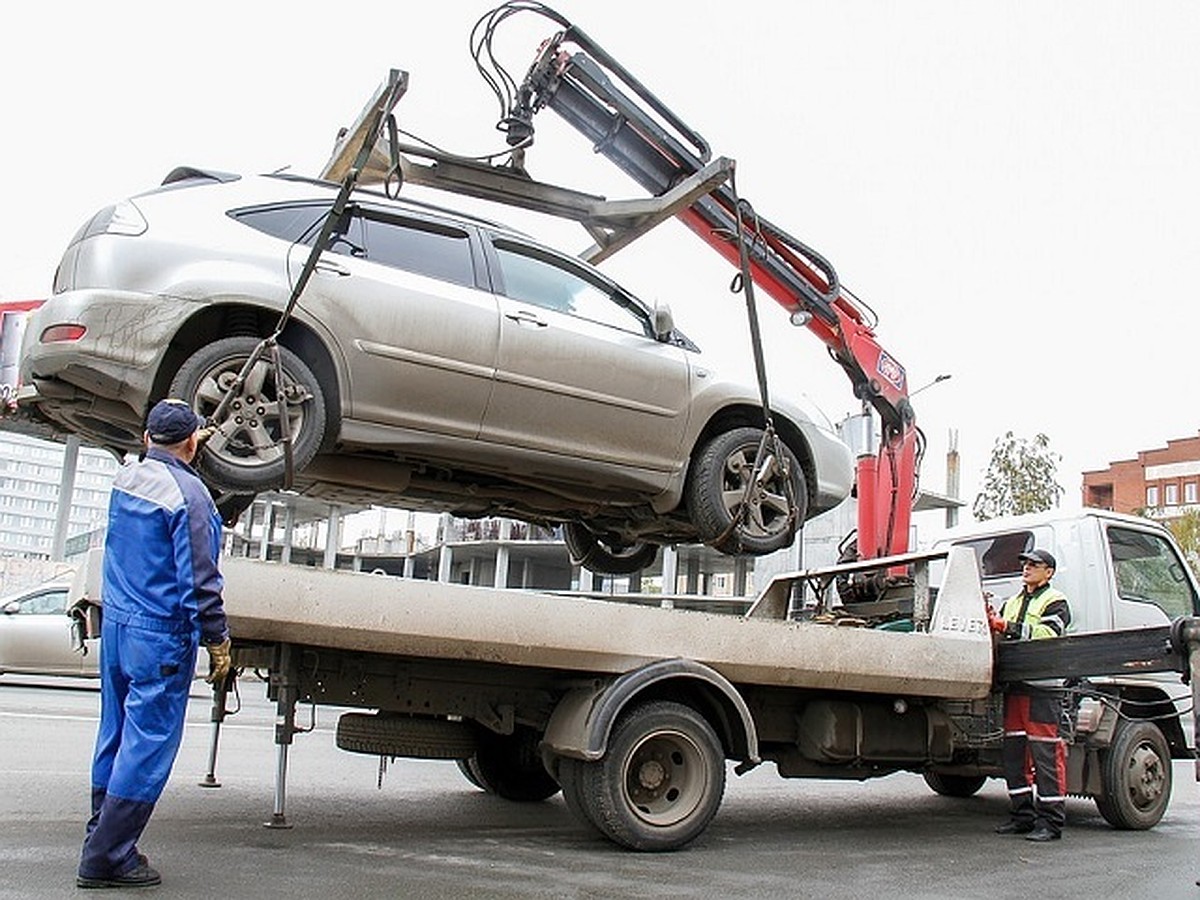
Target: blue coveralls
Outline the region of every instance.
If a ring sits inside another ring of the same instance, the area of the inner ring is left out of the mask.
[[[219,644],[228,634],[222,600],[223,581],[217,566],[222,524],[210,494],[190,465],[152,445],[142,459],[119,470],[111,493],[103,567],[101,653],[101,716],[92,767],[92,809],[79,867],[80,877],[99,878],[125,874],[138,865],[138,840],[167,781],[182,738],[188,696],[195,669],[199,640]]]

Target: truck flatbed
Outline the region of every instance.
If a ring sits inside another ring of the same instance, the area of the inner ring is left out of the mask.
[[[224,561],[226,609],[234,641],[285,642],[396,656],[470,661],[615,675],[664,659],[685,658],[711,667],[733,683],[962,699],[986,698],[992,686],[992,651],[974,557],[968,553],[959,559],[960,575],[948,574],[947,585],[960,578],[963,590],[943,590],[928,632],[903,633],[775,618],[650,607],[519,590],[474,587],[340,571],[319,570],[234,558]],[[764,593],[779,593],[779,578]]]

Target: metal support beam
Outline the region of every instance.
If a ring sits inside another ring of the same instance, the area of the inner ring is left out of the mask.
[[[295,520],[295,508],[290,502],[285,508],[284,526],[283,535],[283,542],[281,552],[281,562],[288,565],[291,561],[292,547],[294,538]]]
[[[63,561],[65,554],[66,539],[68,535],[80,444],[80,438],[74,433],[67,437],[65,444],[58,504],[52,541],[50,558],[54,561]]]
[[[287,643],[278,644],[277,668],[271,673],[272,683],[276,696],[276,715],[275,740],[277,747],[277,760],[273,812],[270,820],[264,823],[264,827],[276,829],[291,829],[291,825],[287,820],[285,811],[288,750],[293,741],[295,733],[295,707],[298,697],[298,663],[295,646]]]
[[[336,557],[338,546],[341,518],[339,507],[331,504],[327,522],[327,527],[323,561],[323,568],[332,569],[336,568]]]

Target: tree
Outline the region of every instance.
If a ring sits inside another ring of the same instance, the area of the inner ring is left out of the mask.
[[[1043,511],[1058,505],[1063,489],[1056,481],[1057,467],[1061,455],[1049,449],[1049,438],[1040,432],[1032,441],[1017,437],[1010,431],[995,442],[982,490],[975,498],[972,510],[978,520],[989,520],[1001,516]]]
[[[1177,517],[1169,520],[1165,523],[1172,533],[1184,554],[1193,571],[1200,575],[1200,509],[1191,508],[1187,510]]]

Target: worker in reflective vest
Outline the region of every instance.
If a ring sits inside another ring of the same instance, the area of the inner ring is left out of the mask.
[[[1062,690],[1027,684],[1014,684],[1005,689],[1003,761],[1010,802],[1010,819],[996,828],[999,834],[1022,834],[1029,841],[1042,842],[1059,840],[1065,821],[1065,802],[1067,790],[1066,749],[1060,729],[1064,709]],[[1062,636],[1071,620],[1067,596],[1049,585],[1057,564],[1052,554],[1036,549],[1021,554],[1023,590],[1006,601],[998,616],[989,609],[990,628],[1004,640],[1046,639]]]

